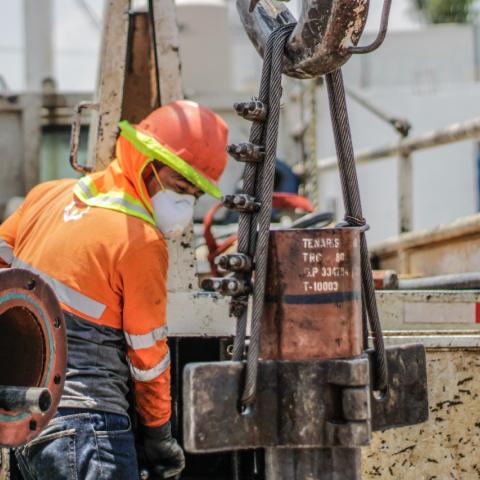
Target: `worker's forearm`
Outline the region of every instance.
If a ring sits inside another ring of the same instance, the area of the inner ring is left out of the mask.
[[[171,414],[170,374],[169,368],[157,378],[148,382],[134,381],[135,403],[135,407],[141,423],[146,426],[151,427],[158,427],[164,424],[170,420]]]

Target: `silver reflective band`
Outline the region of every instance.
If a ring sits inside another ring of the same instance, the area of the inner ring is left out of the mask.
[[[78,181],[77,184],[79,187],[84,193],[88,198],[94,198],[94,196],[87,185],[84,183],[83,179],[82,179]]]
[[[134,204],[122,198],[108,197],[108,194],[103,194],[100,196],[94,196],[86,185],[80,180],[78,183],[78,185],[85,194],[88,199],[94,199],[105,205],[119,206],[137,213],[144,216],[151,217],[150,213],[142,207]]]
[[[161,326],[145,334],[139,335],[135,335],[124,332],[125,338],[127,343],[132,349],[136,350],[148,348],[154,346],[156,342],[164,339],[167,337],[168,330],[167,326]]]
[[[59,281],[47,275],[19,259],[14,257],[11,267],[22,268],[34,273],[41,277],[46,282],[51,286],[60,301],[64,304],[92,318],[99,319],[105,310],[106,306],[71,288]]]
[[[14,257],[13,254],[13,248],[5,241],[4,240],[0,240],[0,258],[4,260],[9,266],[12,262]]]
[[[128,363],[130,370],[132,376],[134,380],[145,382],[148,382],[155,379],[164,372],[166,371],[170,364],[170,353],[168,352],[163,359],[150,369],[145,370],[139,369],[133,366],[129,360]]]
[[[123,199],[107,197],[106,196],[101,198],[100,202],[105,205],[110,205],[114,206],[116,205],[135,212],[141,215],[150,217],[151,216],[148,211],[139,206],[133,204]]]

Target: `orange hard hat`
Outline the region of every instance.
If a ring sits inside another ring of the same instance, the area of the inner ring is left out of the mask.
[[[182,159],[200,174],[216,184],[226,167],[227,159],[226,147],[227,145],[228,127],[222,118],[207,108],[192,101],[180,100],[165,105],[155,110],[137,125],[137,129],[144,132],[153,137],[160,143]]]

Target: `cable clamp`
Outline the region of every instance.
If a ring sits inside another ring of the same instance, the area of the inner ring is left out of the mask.
[[[252,163],[258,163],[263,161],[264,155],[264,147],[262,146],[247,142],[243,142],[245,143],[233,144],[228,145],[227,150],[228,154],[232,156],[236,160],[241,162]]]
[[[229,209],[244,213],[253,213],[258,212],[261,206],[261,203],[257,201],[255,197],[245,194],[233,194],[231,195],[225,195],[222,200],[224,206]]]
[[[251,292],[251,288],[250,283],[233,277],[214,277],[212,278],[207,278],[202,281],[201,286],[202,289],[211,292],[217,292],[222,294],[226,296],[230,296],[247,295]]]
[[[246,102],[239,102],[234,104],[234,108],[237,114],[246,120],[262,122],[266,120],[268,113],[268,109],[266,104],[255,98],[250,101]]]

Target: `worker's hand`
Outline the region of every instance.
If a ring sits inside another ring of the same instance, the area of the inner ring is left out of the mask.
[[[145,457],[149,468],[154,477],[162,480],[175,478],[180,475],[185,466],[185,459],[183,451],[171,434],[171,426],[169,421],[166,424],[159,427],[143,427],[144,449]]]

